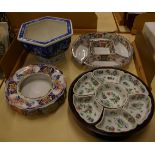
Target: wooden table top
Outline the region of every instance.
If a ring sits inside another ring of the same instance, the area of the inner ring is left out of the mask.
[[[88,133],[84,130],[80,128],[80,127],[76,122],[69,108],[67,96],[65,102],[65,103],[61,105],[57,111],[46,116],[42,116],[37,118],[31,119],[19,114],[11,109],[7,104],[4,95],[4,91],[5,83],[1,86],[0,93],[0,141],[105,141],[105,140],[93,136]],[[79,74],[83,72],[88,70],[86,66],[80,66],[73,61],[70,48],[65,52],[65,58],[60,64],[56,64],[58,68],[63,71],[65,78],[67,82],[67,91],[71,83]],[[149,124],[142,132],[127,139],[124,141],[155,141],[155,115]],[[35,56],[29,54],[25,61],[24,65],[28,65],[32,63],[37,63],[38,61]],[[129,66],[126,70],[136,75],[137,75],[136,69],[135,67],[134,60],[132,60]],[[75,34],[72,38],[72,42],[79,36]],[[125,36],[132,42],[133,38],[127,35]]]

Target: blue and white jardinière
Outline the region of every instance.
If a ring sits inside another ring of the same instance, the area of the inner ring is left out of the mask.
[[[41,18],[32,20],[22,24],[19,31],[17,40],[18,39],[21,42],[23,42],[24,46],[26,49],[28,51],[45,58],[49,58],[57,55],[60,53],[65,51],[69,46],[71,41],[71,37],[73,33],[72,24],[71,20],[62,18],[52,17],[47,16]]]

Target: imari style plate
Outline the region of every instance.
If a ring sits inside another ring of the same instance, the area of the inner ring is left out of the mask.
[[[129,136],[135,133],[145,127],[150,121],[153,115],[154,111],[154,100],[152,95],[150,91],[144,83],[144,82],[134,75],[124,70],[110,67],[100,67],[83,73],[76,78],[71,85],[69,91],[68,97],[69,105],[72,111],[80,125],[90,132],[97,135],[101,136],[105,138],[114,139],[124,138]]]
[[[72,44],[72,54],[75,60],[81,64],[84,64],[88,66],[89,67],[106,67],[104,66],[113,67],[117,67],[119,68],[127,66],[130,62],[133,54],[133,48],[129,41],[124,37],[115,33],[99,32],[93,32],[95,33],[90,33],[82,35]]]
[[[14,109],[19,112],[26,115],[30,115],[42,113],[47,113],[54,110],[62,103],[65,98],[66,90],[66,83],[63,76],[62,72],[60,71],[55,67],[50,65],[42,64],[38,64],[34,65],[31,65],[24,67],[20,69],[11,77],[7,80],[5,90],[5,95],[9,105]]]

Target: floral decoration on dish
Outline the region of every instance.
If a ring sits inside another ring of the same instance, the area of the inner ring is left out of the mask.
[[[138,124],[140,124],[146,120],[151,110],[151,101],[149,97],[143,94],[136,94],[134,95],[130,95],[128,100],[129,100],[127,105],[123,108],[127,111],[131,114],[133,115],[136,120]]]
[[[101,85],[96,91],[96,99],[99,103],[105,107],[110,108],[118,108],[123,106],[126,102],[128,97],[127,92],[121,85],[112,83],[108,83]]]
[[[132,130],[138,130],[139,126],[143,126],[144,122],[148,119],[153,116],[153,107],[154,109],[153,103],[154,101],[150,94],[151,94],[148,89],[142,81],[138,78],[132,74],[124,70],[114,68],[110,67],[100,67],[87,72],[83,74],[76,79],[71,86],[72,96],[73,94],[72,100],[70,104],[73,104],[74,110],[77,114],[76,115],[82,119],[86,123],[89,128],[97,133],[102,132],[102,134],[109,133],[119,134],[132,133]]]
[[[49,59],[58,55],[65,52],[66,49],[68,49],[71,41],[71,37],[73,34],[73,32],[72,23],[70,19],[59,18],[55,17],[45,16],[47,17],[43,17],[22,23],[22,24],[19,30],[18,37],[17,36],[18,41],[22,42],[26,50],[30,52],[43,58]]]
[[[99,85],[99,82],[94,79],[91,72],[90,72],[86,74],[81,77],[75,85],[73,90],[75,94],[80,95],[90,95],[95,93],[95,91]]]
[[[140,94],[142,93],[148,95],[148,92],[143,84],[136,78],[130,74],[127,73],[125,74],[120,77],[120,84],[121,84],[125,87],[129,94]]]
[[[102,67],[106,66],[111,67],[119,67],[119,68],[127,66],[130,62],[133,54],[133,48],[130,42],[124,37],[115,33],[99,32],[96,32],[92,33],[88,33],[80,36],[72,45],[72,53],[75,60],[82,64],[84,64],[90,67]]]
[[[122,74],[124,74],[124,72],[119,70],[113,69],[98,69],[93,71],[93,75],[96,79],[102,83],[106,82],[110,82],[119,83],[119,80]]]
[[[98,129],[103,130],[107,132],[123,132],[128,131],[135,128],[137,125],[135,120],[133,116],[128,113],[127,112],[120,109],[105,109],[104,113],[104,117],[102,119],[96,126]]]
[[[115,52],[114,49],[115,51],[114,47],[113,42],[109,40],[96,40],[98,41],[92,40],[90,43],[90,49],[91,51],[90,52],[95,55],[107,55],[111,54]]]
[[[73,103],[76,109],[79,114],[86,122],[90,123],[94,123],[98,121],[101,116],[103,108],[101,105],[96,102],[94,96],[78,96],[74,95],[73,98]]]
[[[40,110],[40,112],[43,107],[46,107],[52,104],[54,104],[58,101],[60,97],[64,95],[66,88],[66,83],[64,79],[63,74],[55,67],[50,65],[42,64],[39,64],[35,65],[31,65],[24,67],[20,69],[11,77],[7,80],[5,90],[5,95],[7,100],[9,104],[10,105],[19,111],[23,112],[28,114],[31,110]],[[41,86],[39,86],[35,83],[37,82],[35,81],[40,82]],[[35,87],[33,89],[32,84],[33,83]],[[44,95],[41,93],[45,93]]]

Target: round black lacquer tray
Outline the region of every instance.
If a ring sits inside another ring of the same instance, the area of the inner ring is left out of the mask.
[[[81,74],[74,80],[70,86],[69,90],[68,97],[69,106],[73,114],[74,115],[77,122],[80,126],[82,128],[89,133],[96,136],[104,139],[113,140],[118,140],[128,138],[130,136],[140,132],[151,120],[153,116],[154,112],[154,101],[153,96],[151,92],[144,82],[139,78],[133,74],[129,72],[122,69],[118,69],[111,67],[99,67],[85,72]],[[118,132],[109,132],[96,128],[95,125],[97,123],[101,120],[104,110],[103,111],[101,115],[101,118],[94,124],[87,123],[78,113],[75,108],[74,104],[73,103],[73,96],[74,94],[73,89],[76,82],[85,74],[89,72],[92,72],[98,69],[113,69],[117,70],[122,71],[131,75],[138,79],[145,87],[148,92],[148,96],[150,97],[151,103],[151,109],[149,114],[147,118],[140,124],[136,126],[137,127],[128,131]]]

